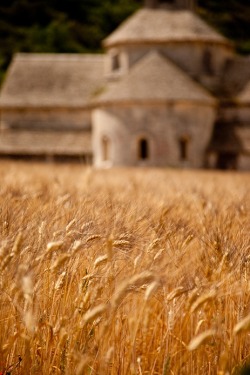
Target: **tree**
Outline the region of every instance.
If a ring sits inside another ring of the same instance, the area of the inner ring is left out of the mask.
[[[99,52],[101,48],[101,41],[110,33],[126,18],[143,4],[144,0],[1,0],[0,11],[0,82],[14,52]],[[250,53],[250,6],[246,4],[245,0],[198,0],[197,11],[205,20],[235,42],[237,49],[240,53]]]

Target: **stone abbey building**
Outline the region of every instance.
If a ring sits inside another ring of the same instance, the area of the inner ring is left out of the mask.
[[[1,127],[0,132],[0,156],[22,157],[78,159],[98,167],[123,166],[161,166],[250,170],[250,58],[237,55],[231,42],[218,33],[196,15],[194,0],[147,0],[144,7],[131,16],[103,41],[105,54],[28,54],[20,53],[14,56],[1,91],[0,100]]]

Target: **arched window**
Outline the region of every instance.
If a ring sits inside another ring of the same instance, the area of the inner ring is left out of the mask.
[[[102,139],[102,157],[103,161],[107,161],[110,160],[110,141],[108,137],[106,136],[105,135]]]
[[[180,160],[184,161],[188,160],[188,150],[189,142],[189,138],[185,136],[179,138],[179,150]]]
[[[212,56],[212,52],[208,49],[207,48],[204,52],[203,57],[203,68],[205,73],[209,75],[213,75],[214,71],[213,66]]]
[[[121,66],[120,61],[120,55],[118,54],[116,54],[112,56],[112,71],[116,71],[120,69]]]
[[[138,147],[138,156],[139,160],[145,160],[149,158],[149,143],[147,139],[146,138],[142,138],[139,140]]]

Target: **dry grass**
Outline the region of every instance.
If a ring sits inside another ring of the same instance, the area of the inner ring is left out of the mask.
[[[216,172],[145,170],[95,171],[78,166],[50,166],[35,164],[20,164],[2,163],[0,167],[1,233],[0,268],[0,371],[18,361],[19,354],[24,360],[11,374],[60,374],[75,375],[88,374],[109,375],[152,374],[219,375],[236,374],[240,366],[249,360],[250,348],[250,307],[249,190],[250,174],[224,174]]]

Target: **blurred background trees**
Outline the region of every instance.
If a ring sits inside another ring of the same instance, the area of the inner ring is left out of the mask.
[[[14,52],[66,52],[77,53],[101,51],[101,41],[121,23],[128,16],[143,4],[143,0],[1,0],[0,7],[0,82]],[[245,0],[198,0],[197,12],[221,32],[235,42],[238,52],[246,54],[250,52],[250,7]]]

